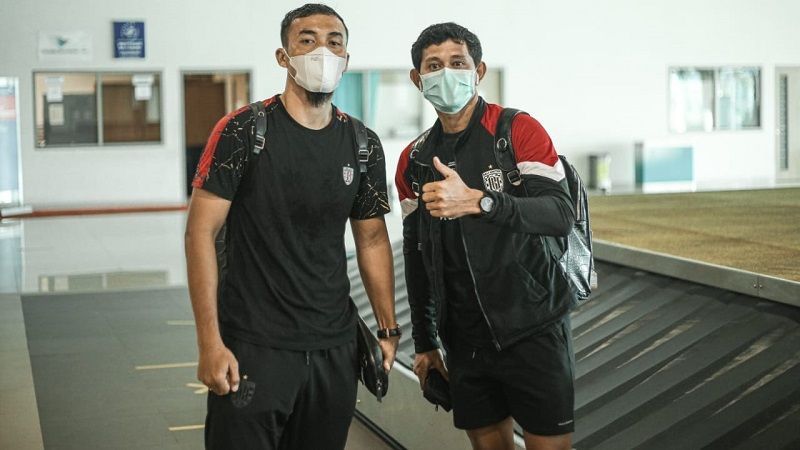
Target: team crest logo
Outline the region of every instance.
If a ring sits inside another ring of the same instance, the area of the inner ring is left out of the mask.
[[[503,191],[504,183],[503,177],[502,170],[498,169],[493,169],[482,173],[482,175],[485,188],[490,191],[501,192]]]
[[[242,408],[248,405],[252,400],[255,393],[256,383],[248,380],[246,374],[242,379],[238,390],[230,394],[231,400],[235,408]]]
[[[346,185],[348,185],[348,186],[352,183],[354,174],[354,170],[352,167],[346,166],[348,167],[343,167],[342,171],[343,179]]]

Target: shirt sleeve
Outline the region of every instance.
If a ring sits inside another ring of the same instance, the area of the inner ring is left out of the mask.
[[[491,223],[505,227],[515,232],[563,237],[567,235],[574,223],[575,213],[568,191],[564,169],[549,135],[537,120],[525,114],[516,115],[512,125],[512,141],[518,165],[525,188],[525,197],[516,197],[506,192],[487,192],[495,201],[492,211],[481,218]]]
[[[385,158],[381,142],[377,135],[371,130],[367,128],[369,156],[366,174],[361,174],[357,195],[350,215],[352,219],[362,220],[382,216],[390,212],[386,179]]]
[[[513,120],[511,134],[518,167],[522,176],[540,176],[558,182],[564,179],[565,175],[563,167],[549,135],[542,125],[534,118],[526,114],[520,114]]]
[[[212,131],[205,147],[192,182],[192,187],[206,190],[228,200],[233,200],[244,172],[250,153],[251,142],[249,133],[252,114],[248,107],[244,107],[220,119]]]

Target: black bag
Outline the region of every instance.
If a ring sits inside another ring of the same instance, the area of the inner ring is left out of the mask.
[[[449,383],[439,371],[438,369],[429,369],[423,390],[423,396],[431,403],[449,412],[452,407],[452,402]]]
[[[592,290],[598,286],[592,251],[592,235],[590,224],[587,192],[583,182],[575,169],[563,155],[559,155],[565,172],[565,176],[575,211],[575,222],[568,236],[564,238],[546,236],[545,240],[553,257],[560,265],[572,290],[576,295],[579,304],[588,300]],[[517,164],[511,138],[511,126],[516,114],[527,114],[513,108],[504,108],[496,125],[494,154],[498,165],[510,183],[515,186],[524,186]]]
[[[358,315],[357,333],[358,361],[358,374],[359,378],[364,385],[376,398],[380,403],[388,390],[388,376],[383,367],[383,354],[377,338],[372,332],[362,318]]]

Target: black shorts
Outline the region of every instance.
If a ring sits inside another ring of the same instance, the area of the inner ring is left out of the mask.
[[[355,408],[357,387],[356,366],[356,341],[329,349],[306,352],[257,346],[243,341],[226,339],[226,344],[238,360],[240,375],[240,386],[237,392],[222,396],[209,392],[205,432],[205,446],[209,449],[344,449],[349,428]]]
[[[568,316],[536,335],[527,338],[499,352],[492,348],[477,349],[466,346],[459,346],[454,341],[447,359],[453,404],[454,423],[457,428],[469,430],[492,425],[511,415],[525,431],[538,435],[551,436],[574,432],[574,398],[573,375],[574,358],[572,349],[570,325]]]

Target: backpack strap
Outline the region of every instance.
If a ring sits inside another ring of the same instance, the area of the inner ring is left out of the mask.
[[[511,134],[513,120],[519,114],[527,114],[519,110],[512,108],[504,108],[501,113],[498,119],[495,130],[495,143],[494,150],[495,158],[499,167],[505,174],[507,179],[512,185],[519,186],[522,181],[520,172],[518,168],[515,154],[512,143]]]
[[[411,145],[411,150],[409,154],[409,159],[413,162],[419,152],[430,134],[432,128],[429,128],[423,133],[414,140]],[[419,180],[415,173],[414,174],[413,169],[411,173],[412,183],[412,191],[418,196],[416,197],[421,197],[421,187],[419,184]]]
[[[356,148],[356,155],[359,166],[359,170],[361,174],[365,174],[367,171],[367,165],[369,157],[368,140],[367,131],[365,125],[359,120],[351,116],[349,116],[350,121],[354,129]]]
[[[267,127],[267,121],[266,116],[267,112],[263,102],[257,101],[250,104],[254,119],[253,131],[254,137],[254,141],[253,154],[258,155],[265,146],[265,138]],[[271,105],[270,112],[275,107]]]

